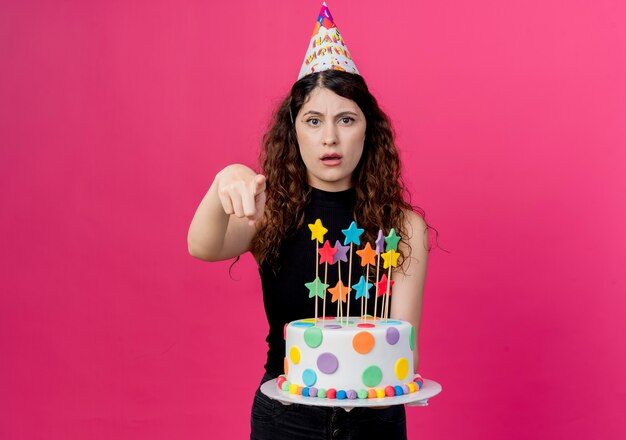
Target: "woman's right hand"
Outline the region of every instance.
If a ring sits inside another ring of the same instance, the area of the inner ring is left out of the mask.
[[[261,219],[264,211],[266,196],[265,192],[266,186],[266,179],[264,175],[255,173],[252,169],[240,164],[234,164],[226,167],[217,174],[215,178],[215,182],[218,196],[225,213],[229,215],[234,215],[239,218],[247,218],[250,225],[255,225],[257,221]]]

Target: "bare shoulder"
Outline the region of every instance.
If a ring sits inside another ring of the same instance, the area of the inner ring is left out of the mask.
[[[409,265],[404,267],[407,269],[412,265],[411,262],[425,262],[428,254],[428,227],[423,217],[419,214],[411,210],[405,210],[405,228],[407,235],[406,239],[407,243],[405,249],[403,249],[403,254],[408,257],[405,262]]]
[[[405,210],[405,227],[408,234],[408,240],[412,243],[421,243],[427,246],[428,231],[428,227],[423,217],[419,214],[411,210]]]

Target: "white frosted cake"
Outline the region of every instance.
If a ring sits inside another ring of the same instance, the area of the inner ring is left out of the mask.
[[[309,397],[347,399],[385,397],[392,397],[418,391],[422,384],[421,378],[414,379],[413,353],[415,346],[415,335],[413,326],[406,321],[351,317],[349,321],[345,318],[341,319],[332,318],[323,320],[305,319],[291,322],[286,326],[285,333],[286,344],[285,375],[281,375],[277,380],[278,387],[284,391]]]

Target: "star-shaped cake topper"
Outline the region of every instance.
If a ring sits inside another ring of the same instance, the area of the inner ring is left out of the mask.
[[[336,254],[334,255],[334,259],[333,263],[337,263],[335,262],[340,261],[347,262],[348,260],[347,253],[349,249],[349,246],[345,246],[341,245],[340,241],[338,240],[337,239],[334,247],[336,250]]]
[[[323,283],[318,277],[310,283],[305,283],[305,287],[309,290],[309,298],[319,297],[323,299],[325,297],[324,293],[326,289],[329,285]]]
[[[376,255],[376,251],[371,247],[370,243],[366,243],[366,246],[362,249],[355,252],[361,259],[361,266],[364,267],[369,264],[376,266],[376,261],[375,259]]]
[[[389,268],[390,264],[393,267],[397,267],[400,254],[399,252],[395,252],[392,250],[389,251],[381,254],[381,256],[384,260],[383,267],[385,269]]]
[[[345,235],[344,245],[348,245],[352,243],[357,244],[355,245],[360,245],[360,235],[363,235],[364,229],[358,228],[354,220],[350,225],[348,229],[342,229],[342,233]]]
[[[365,277],[361,275],[359,282],[351,287],[356,290],[356,294],[355,299],[358,299],[364,297],[369,300],[370,294],[369,296],[369,291],[373,285],[372,283],[366,282]]]
[[[385,238],[386,246],[386,251],[392,250],[397,251],[398,242],[400,241],[400,237],[396,235],[395,229],[392,228],[389,233]]]
[[[387,286],[389,283],[389,295],[393,294],[392,293],[391,288],[395,282],[393,280],[389,280],[385,274],[382,275],[380,282],[376,283],[378,290],[378,296],[381,296],[387,293]]]
[[[322,248],[318,249],[320,256],[319,264],[327,263],[332,265],[334,262],[334,256],[337,252],[337,249],[333,248],[330,244],[328,240],[326,240]]]
[[[324,239],[324,235],[328,232],[328,229],[323,226],[321,221],[319,218],[312,224],[308,224],[308,226],[311,231],[311,240],[316,240],[320,243],[323,243]]]
[[[375,242],[377,255],[383,252],[384,252],[384,242],[385,244],[383,231],[380,228],[378,234],[376,241]]]
[[[335,287],[327,289],[332,295],[331,302],[336,302],[339,298],[342,302],[346,302],[347,296],[351,289],[347,286],[343,285],[342,281],[340,279]]]

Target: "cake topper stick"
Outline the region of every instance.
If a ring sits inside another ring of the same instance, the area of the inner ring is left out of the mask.
[[[339,240],[336,240],[334,248],[336,249],[336,253],[334,257],[334,262],[338,264],[338,275],[339,281],[342,281],[341,270],[341,262],[348,262],[347,252],[350,249],[349,246],[342,246]],[[340,288],[339,293],[342,300],[338,305],[338,319],[343,316],[343,305],[342,303],[346,301],[345,296],[343,293],[342,288]],[[347,292],[349,292],[349,287]]]
[[[342,263],[338,262],[338,266],[339,290],[340,300],[338,301],[337,314],[337,320],[343,321],[343,300],[341,280],[341,264]]]
[[[387,318],[389,318],[389,295],[391,292],[391,283],[387,283],[387,290],[385,293],[385,322],[387,322]],[[391,280],[391,265],[389,265],[389,269],[387,272],[387,278]],[[392,250],[388,252],[391,252],[391,257],[393,257],[393,248]]]
[[[387,274],[383,274],[380,280],[377,284],[378,294],[380,296],[387,294],[387,296],[391,295],[391,288],[395,282],[392,280],[387,278]],[[381,320],[384,315],[384,305],[381,305]],[[382,301],[384,302],[385,297]]]
[[[368,301],[369,296],[366,296],[365,301],[365,306],[364,304],[365,313],[361,316],[366,317],[367,313],[367,309]],[[366,272],[367,279],[369,282],[370,276],[370,265],[368,262]]]
[[[369,273],[370,265],[376,265],[375,254],[376,256],[376,251],[371,247],[370,243],[366,243],[363,249],[356,251],[357,255],[359,256],[361,260],[360,262],[362,267],[367,267],[366,272],[367,279],[369,280],[370,272]],[[365,296],[365,312],[361,316],[365,315],[367,311],[367,302],[369,295]]]
[[[398,243],[400,239],[396,234],[395,230],[392,228],[389,233],[385,238],[387,252],[382,255],[384,262],[383,268],[388,268],[388,279],[391,280],[392,267],[397,267],[398,261],[400,254],[397,250]],[[387,285],[387,290],[385,298],[385,320],[388,321],[390,299],[391,291],[390,292],[391,282]]]
[[[353,220],[348,229],[341,230],[345,237],[344,241],[344,245],[350,244],[349,272],[348,277],[348,285],[351,285],[352,263],[353,248],[352,244],[360,245],[360,235],[363,234],[364,230],[357,227],[356,222]],[[348,320],[350,315],[350,296],[348,296],[347,301],[347,313]]]
[[[382,229],[379,229],[378,235],[376,241],[375,240],[377,258],[376,269],[376,276],[375,280],[379,280],[380,256],[380,255],[384,250],[384,237]],[[376,319],[377,312],[378,292],[378,283],[376,283],[375,301],[374,312],[374,319]],[[382,311],[381,314],[382,317]]]
[[[329,242],[330,241],[326,240],[322,248],[317,250],[320,256],[320,264],[324,263],[324,284],[327,285],[328,271],[328,263],[333,264],[334,259],[334,255],[337,253],[337,249],[331,247]],[[323,320],[325,320],[326,314],[325,315],[326,307],[326,292],[324,292],[323,301]]]
[[[373,285],[367,281],[362,274],[358,283],[351,287],[356,290],[356,294],[355,298],[356,300],[361,299],[361,303],[363,306],[363,297],[365,296],[366,300],[369,296],[369,290]],[[363,317],[364,312],[362,307],[362,315]]]
[[[316,240],[315,263],[315,269],[316,273],[315,284],[314,289],[315,287],[315,324],[317,324],[318,313],[319,279],[319,265],[317,262],[317,256],[319,252],[319,243],[323,243],[323,237],[328,231],[322,224],[321,220],[319,218],[312,224],[307,224],[311,232],[311,240]]]

